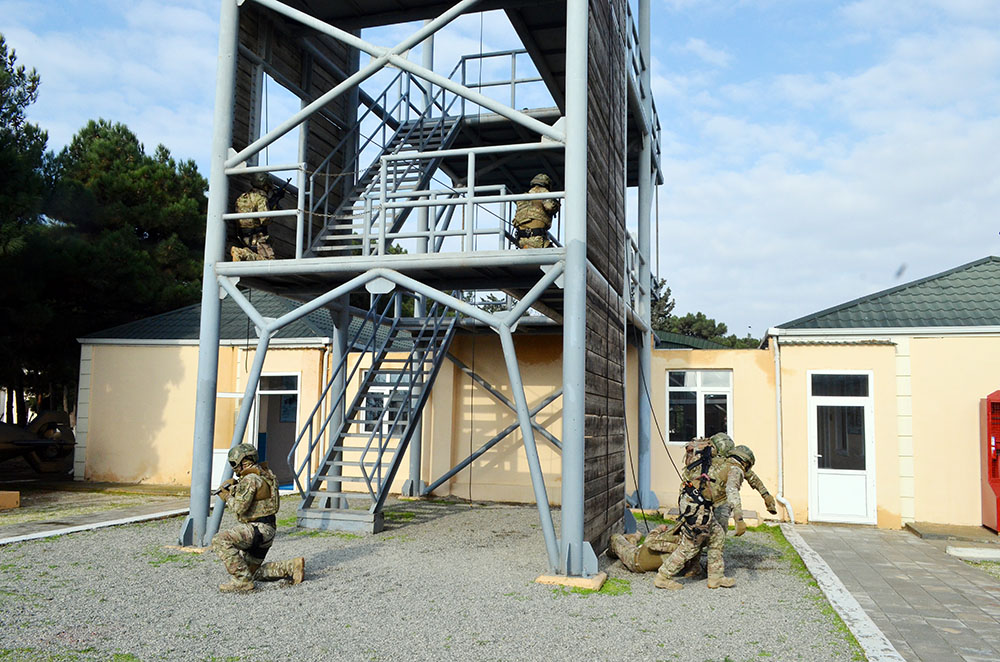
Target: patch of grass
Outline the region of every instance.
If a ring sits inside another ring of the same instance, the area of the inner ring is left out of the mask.
[[[390,521],[403,522],[407,522],[412,520],[416,517],[415,513],[407,511],[384,511],[384,519]]]
[[[556,598],[567,595],[579,595],[583,597],[588,597],[592,595],[602,595],[613,596],[630,595],[632,592],[630,581],[626,579],[614,578],[608,578],[604,583],[600,590],[596,590],[579,587],[571,587],[557,586],[552,588],[552,597]]]
[[[353,540],[362,538],[362,536],[357,534],[347,532],[312,529],[301,529],[290,534],[290,536],[317,538],[338,538],[346,540]]]
[[[278,527],[292,527],[297,526],[297,516],[294,515],[289,517],[275,520]]]
[[[639,524],[645,523],[651,527],[662,525],[671,526],[675,524],[675,521],[666,518],[659,514],[647,514],[643,515],[641,511],[632,511],[638,525]]]
[[[168,551],[158,547],[147,548],[146,554],[150,557],[149,564],[155,567],[158,567],[167,564],[176,564],[181,567],[186,568],[192,567],[197,561],[200,555],[183,552]]]
[[[969,565],[975,567],[1000,580],[1000,562],[990,561],[963,561]]]

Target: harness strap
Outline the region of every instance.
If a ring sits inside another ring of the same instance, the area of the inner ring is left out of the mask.
[[[535,237],[542,237],[547,236],[548,230],[544,228],[532,228],[530,229],[517,229],[517,236],[519,239]]]

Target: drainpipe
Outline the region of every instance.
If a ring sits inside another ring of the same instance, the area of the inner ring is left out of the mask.
[[[795,519],[793,507],[783,494],[783,447],[782,424],[782,398],[781,375],[780,348],[779,340],[775,329],[768,332],[774,343],[775,386],[776,420],[777,464],[778,472],[778,484],[776,500],[785,507],[791,523],[795,525]]]

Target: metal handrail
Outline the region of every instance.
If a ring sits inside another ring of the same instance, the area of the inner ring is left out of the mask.
[[[389,301],[380,314],[376,313],[378,307],[378,303],[366,314],[354,335],[348,339],[348,350],[341,359],[307,419],[307,422],[296,438],[288,455],[287,461],[292,471],[296,486],[301,495],[306,497],[299,478],[305,469],[307,476],[307,483],[311,486],[313,479],[311,460],[316,447],[333,418],[341,401],[346,399],[346,387],[331,406],[317,433],[313,435],[314,422],[317,413],[333,384],[349,359],[352,351],[357,352],[358,340],[366,329],[366,325],[370,323],[372,330],[371,336],[359,352],[364,356],[377,341],[377,335],[391,309],[392,296]],[[309,446],[298,468],[294,467],[294,457],[301,441],[308,431],[310,440]],[[344,376],[345,385],[353,378],[360,364],[356,362],[349,375]],[[392,337],[391,332],[387,337],[387,341]]]
[[[398,409],[388,431],[383,431],[380,424],[390,410],[390,406],[385,406],[382,410],[364,448],[359,459],[359,468],[366,481],[370,496],[375,501],[379,500],[372,488],[372,477],[365,470],[365,462],[376,435],[380,438],[377,455],[374,465],[379,475],[376,481],[380,493],[382,488],[381,471],[384,456],[388,446],[388,442],[381,442],[392,438],[400,422],[403,406]],[[397,390],[401,386],[404,374],[410,374],[410,379],[407,385],[411,392],[416,383],[412,379],[414,362],[416,355],[426,353],[427,349],[419,349],[415,343],[404,364],[399,370],[395,380],[391,385],[393,390]],[[435,319],[434,332],[427,338],[431,343],[437,338],[440,327],[440,323],[444,318],[443,314],[433,315],[440,308],[443,312],[446,308],[436,301],[425,317],[415,337],[422,338],[430,320]],[[408,413],[412,413],[412,396],[407,398],[409,405]],[[373,361],[372,373],[377,372]],[[421,364],[425,363],[427,359],[422,359]],[[392,400],[386,400],[387,405]],[[399,445],[395,451],[399,452]]]

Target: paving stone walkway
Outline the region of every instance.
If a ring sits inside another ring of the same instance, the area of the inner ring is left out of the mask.
[[[798,525],[796,529],[808,545],[821,556],[903,657],[911,662],[995,662],[1000,659],[1000,581],[946,553],[944,541],[926,541],[909,532],[872,529],[863,527]]]

